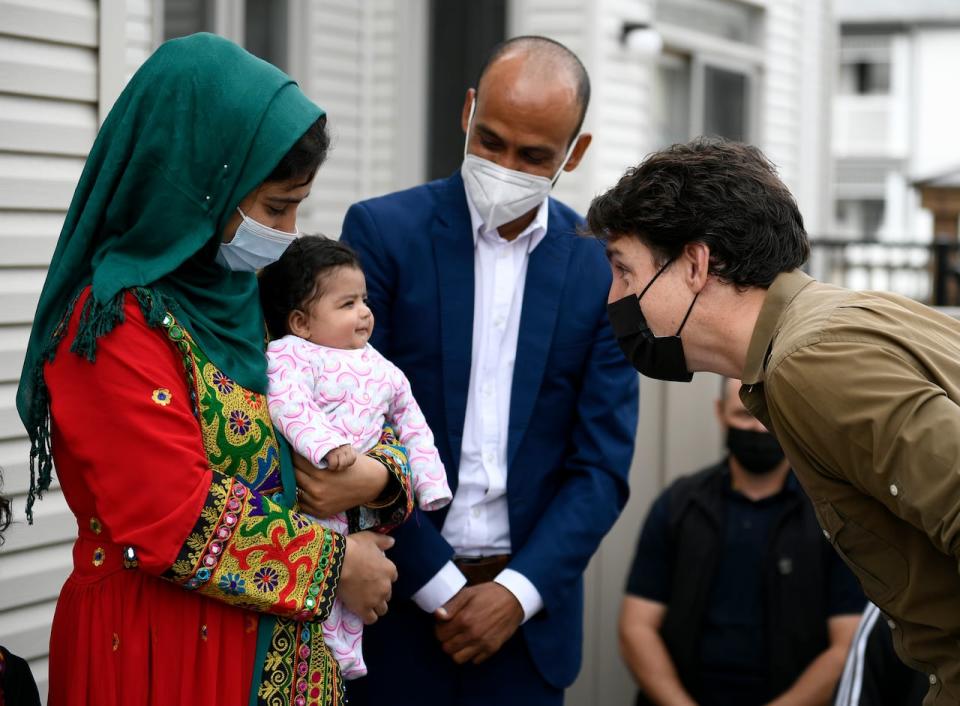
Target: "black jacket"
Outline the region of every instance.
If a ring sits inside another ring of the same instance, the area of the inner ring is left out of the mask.
[[[812,661],[829,646],[826,578],[833,550],[825,540],[809,502],[803,492],[797,492],[789,500],[773,526],[764,563],[764,624],[768,657],[766,687],[770,699],[787,690]],[[683,685],[692,693],[698,693],[698,654],[701,629],[711,586],[722,552],[729,476],[724,462],[677,481],[671,489],[669,502],[670,530],[676,550],[671,594],[660,631]],[[649,703],[641,693],[637,704]]]

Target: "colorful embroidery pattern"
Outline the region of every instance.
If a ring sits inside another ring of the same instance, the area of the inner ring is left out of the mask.
[[[164,576],[190,589],[235,605],[303,620],[324,619],[329,611],[339,579],[339,570],[345,546],[343,537],[313,524],[304,531],[296,529],[289,511],[251,491],[237,479],[216,474],[204,507],[178,558]]]
[[[384,426],[378,445],[366,454],[383,464],[395,482],[387,487],[396,487],[398,491],[396,496],[380,506],[369,506],[369,510],[373,511],[377,517],[377,531],[388,532],[404,522],[413,510],[415,497],[412,488],[412,478],[407,456],[397,440],[394,430],[389,426]]]
[[[271,644],[258,684],[254,685],[261,703],[336,706],[342,702],[343,697],[338,666],[324,643],[319,627],[311,631],[309,621],[324,620],[333,604],[346,538],[312,523],[309,518],[282,507],[268,497],[282,490],[278,448],[264,397],[243,388],[216,368],[169,313],[162,322],[168,336],[181,354],[191,390],[191,400],[202,431],[205,448],[214,474],[202,511],[174,563],[163,576],[193,590],[237,606],[277,614]]]
[[[240,477],[250,487],[268,496],[282,489],[278,449],[264,395],[244,389],[216,367],[172,316],[168,315],[162,322],[168,336],[182,354],[191,389],[191,395],[201,427],[205,448],[213,469],[231,477]]]
[[[153,391],[151,399],[157,404],[164,407],[169,405],[172,399],[172,396],[169,390],[165,388],[158,388]]]
[[[336,662],[329,654],[320,625],[316,623],[296,623],[289,621],[278,621],[278,625],[273,634],[258,692],[259,703],[263,706],[324,706],[330,704],[342,704],[344,697],[343,685]]]

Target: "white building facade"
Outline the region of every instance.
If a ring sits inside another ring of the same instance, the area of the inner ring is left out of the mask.
[[[960,94],[955,88],[956,67],[960,64],[960,4],[951,0],[917,0],[907,3],[891,0],[837,0],[836,19],[840,28],[832,152],[835,160],[835,189],[831,233],[845,238],[901,242],[929,241],[933,235],[931,215],[920,207],[920,199],[912,183],[960,169],[960,142],[957,138],[956,116],[960,113]]]
[[[57,593],[70,568],[75,522],[56,486],[37,506],[35,526],[27,527],[21,515],[28,483],[28,446],[13,403],[31,320],[60,226],[96,131],[126,80],[163,38],[206,28],[235,40],[286,69],[328,113],[334,146],[302,214],[301,230],[337,235],[346,209],[354,201],[420,183],[456,168],[460,101],[472,81],[444,75],[443,46],[465,46],[481,24],[489,43],[518,34],[544,34],[564,43],[581,56],[593,80],[593,97],[585,128],[594,133],[594,143],[579,170],[560,179],[555,195],[580,210],[653,149],[708,131],[756,143],[764,149],[798,199],[811,233],[824,230],[831,217],[830,99],[835,29],[828,0],[478,0],[451,6],[452,0],[195,0],[0,0],[0,465],[18,513],[0,553],[0,643],[29,660],[45,693],[47,642]],[[721,444],[711,411],[719,383],[711,376],[698,376],[693,385],[669,387],[645,380],[631,503],[588,571],[584,671],[568,697],[568,704],[630,704],[634,689],[617,653],[616,620],[624,579],[645,508],[668,479],[716,460]],[[641,24],[663,41],[660,53],[638,52],[623,31]],[[448,58],[466,76],[482,57],[482,52]],[[457,26],[450,19],[459,9],[483,14]],[[439,148],[443,129],[450,138]]]

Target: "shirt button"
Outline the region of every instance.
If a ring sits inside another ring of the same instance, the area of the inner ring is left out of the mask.
[[[826,539],[829,540],[830,540],[831,536],[828,530],[823,530],[823,534]]]
[[[898,496],[899,491],[898,487],[894,484],[891,484],[889,490],[890,494],[895,497]]]
[[[936,685],[937,681],[937,677],[933,674],[929,674],[929,682],[931,686]]]
[[[896,627],[896,623],[891,619],[887,619],[887,624],[890,629],[891,630],[895,630],[897,626]]]

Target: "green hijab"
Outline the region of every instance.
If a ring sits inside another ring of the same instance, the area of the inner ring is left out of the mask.
[[[49,487],[51,474],[49,398],[43,379],[43,364],[51,359],[64,331],[59,325],[70,312],[80,290],[92,285],[71,350],[95,361],[96,340],[122,321],[124,292],[134,291],[149,322],[156,325],[167,309],[172,309],[211,359],[223,371],[245,388],[266,391],[263,321],[254,274],[229,271],[214,262],[224,227],[243,197],[263,182],[295,143],[323,113],[285,73],[229,41],[212,34],[197,34],[163,43],[132,78],[107,117],[90,152],[65,221],[38,304],[17,395],[17,409],[31,439],[31,488],[26,511],[31,522],[33,500]]]

